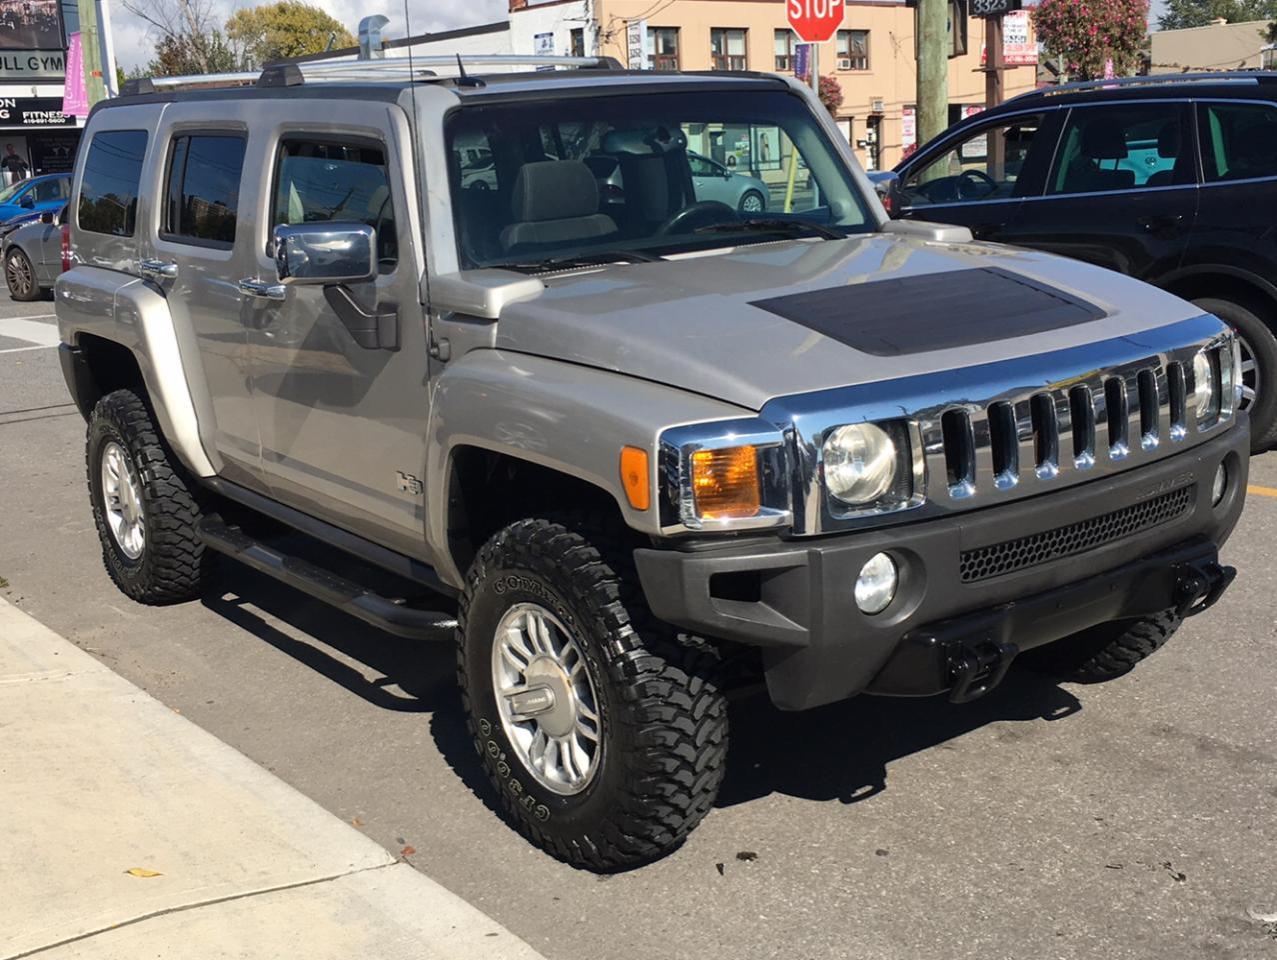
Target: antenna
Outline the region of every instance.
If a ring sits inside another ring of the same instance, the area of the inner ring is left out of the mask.
[[[465,69],[460,53],[457,53],[456,56],[459,73],[458,86],[473,87],[484,86],[483,81],[477,78],[473,78],[469,77]]]

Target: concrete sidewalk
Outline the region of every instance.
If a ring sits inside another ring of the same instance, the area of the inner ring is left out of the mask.
[[[0,960],[36,955],[51,960],[153,957],[174,958],[358,958],[542,960],[540,953],[239,753],[170,710],[13,606],[0,602]]]

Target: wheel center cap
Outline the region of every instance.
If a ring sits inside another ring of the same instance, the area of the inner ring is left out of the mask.
[[[564,737],[573,730],[576,720],[575,697],[564,672],[554,660],[548,657],[536,657],[524,671],[525,689],[508,697],[513,712],[529,719],[534,718],[549,737]]]

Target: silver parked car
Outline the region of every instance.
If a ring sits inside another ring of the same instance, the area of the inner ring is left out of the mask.
[[[744,213],[761,213],[767,208],[768,188],[763,181],[748,174],[736,171],[723,164],[688,150],[688,159],[697,200],[722,202]]]
[[[125,595],[152,605],[200,597],[212,552],[238,560],[395,637],[452,643],[470,739],[505,813],[532,842],[569,863],[604,871],[633,866],[671,852],[713,807],[728,761],[728,693],[763,683],[776,706],[798,711],[865,693],[972,700],[996,688],[1019,653],[1039,646],[1060,673],[1096,681],[1121,675],[1223,595],[1234,574],[1218,557],[1245,503],[1249,440],[1235,335],[1217,317],[1121,274],[1050,255],[975,242],[968,228],[890,221],[828,112],[805,85],[773,74],[626,72],[608,58],[560,60],[553,71],[492,72],[527,58],[487,57],[463,75],[449,57],[325,67],[270,66],[251,90],[236,76],[133,83],[90,115],[76,163],[71,230],[74,262],[55,287],[64,377],[85,418],[90,505],[108,574]],[[775,150],[801,156],[815,185],[761,216],[696,190],[689,163],[732,130],[768,129]],[[620,168],[624,194],[607,197],[607,163]],[[832,740],[873,739],[875,730],[834,729]]]
[[[46,295],[53,289],[56,278],[64,268],[64,247],[67,205],[55,211],[49,209],[4,235],[0,252],[4,264],[6,284],[13,300],[32,301]]]

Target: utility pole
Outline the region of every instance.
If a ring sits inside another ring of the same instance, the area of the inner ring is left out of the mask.
[[[1002,102],[1004,89],[1003,74],[1005,70],[1003,34],[1003,14],[986,18],[986,109],[995,107]]]
[[[948,27],[949,0],[917,0],[917,30],[918,34],[917,55],[917,143],[923,144],[942,133],[948,126],[948,92],[947,88],[949,39]]]

